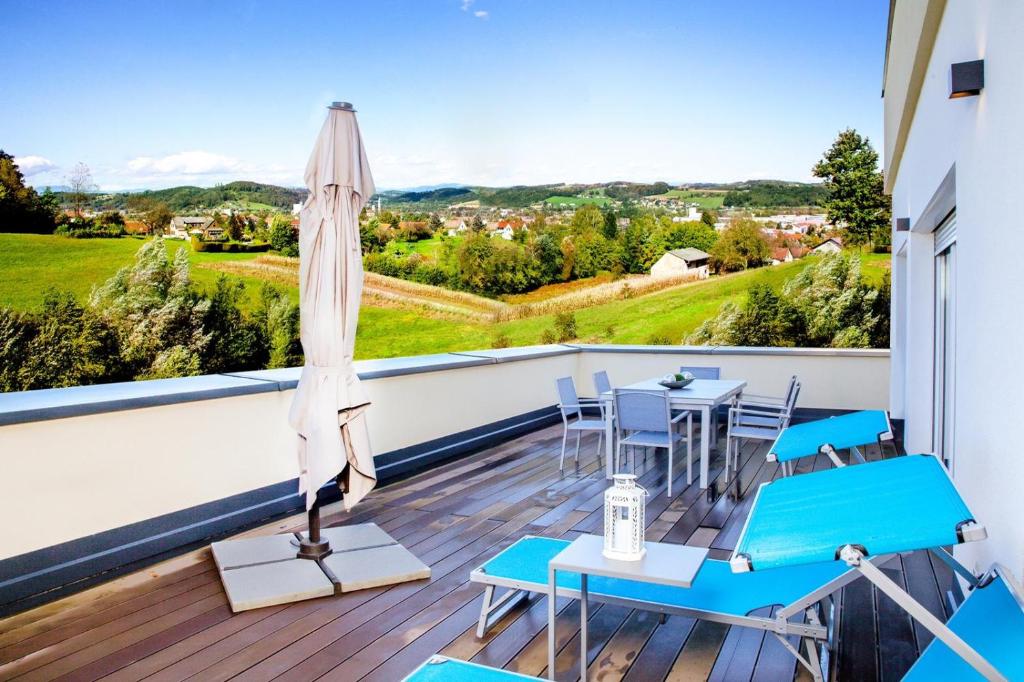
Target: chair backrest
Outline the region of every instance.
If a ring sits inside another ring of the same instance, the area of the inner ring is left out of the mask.
[[[793,415],[801,387],[801,383],[794,376],[786,402],[785,423],[782,425],[787,427]]]
[[[581,413],[578,396],[575,387],[573,377],[563,377],[557,379],[556,382],[559,399],[559,405],[564,417],[573,416],[580,417]]]
[[[790,378],[785,395],[783,400],[784,404],[789,404],[791,399],[794,392],[800,390],[797,388],[798,382],[798,378],[795,374]]]
[[[613,393],[614,397],[616,425],[620,433],[627,431],[642,431],[669,432],[671,428],[671,410],[667,391],[646,391],[615,389]]]
[[[680,366],[680,373],[684,373],[688,372],[693,375],[696,379],[712,380],[716,380],[720,379],[721,371],[720,367],[686,366]]]
[[[604,393],[612,391],[612,387],[607,372],[603,370],[593,373],[593,379],[596,391],[598,396]]]

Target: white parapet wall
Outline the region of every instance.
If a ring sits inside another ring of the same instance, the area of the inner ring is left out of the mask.
[[[0,489],[0,517],[16,521],[0,528],[0,561],[290,481],[297,475],[294,453],[295,434],[286,420],[299,370],[274,371],[0,395],[0,456],[4,457]],[[491,427],[500,434],[503,424],[525,415],[548,424],[556,401],[555,377],[574,376],[581,395],[593,395],[592,372],[605,368],[616,385],[663,374],[683,364],[721,366],[724,378],[747,378],[751,392],[780,394],[792,373],[805,382],[799,406],[835,409],[887,408],[889,366],[887,351],[828,351],[785,349],[726,349],[612,346],[547,346],[362,362],[357,365],[373,404],[368,416],[374,448],[381,456]]]

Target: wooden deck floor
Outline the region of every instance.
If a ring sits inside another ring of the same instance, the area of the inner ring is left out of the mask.
[[[433,568],[433,579],[232,615],[207,550],[195,552],[79,594],[0,621],[0,679],[215,680],[398,680],[434,652],[541,677],[546,672],[546,601],[541,597],[508,615],[481,641],[474,634],[483,589],[468,582],[469,571],[526,533],[566,538],[602,530],[602,494],[607,485],[593,458],[594,441],[586,441],[580,475],[561,477],[556,466],[561,426],[548,428],[377,491],[350,516],[332,508],[327,525],[373,519]],[[663,625],[655,615],[619,607],[593,605],[591,619],[590,675],[599,680],[776,680],[809,679],[774,639],[758,632],[672,616]],[[845,588],[839,598],[838,635],[832,662],[834,677],[841,680],[898,680],[929,638],[892,603],[862,579]],[[646,460],[641,481],[650,492],[647,539],[710,547],[713,556],[725,559],[736,540],[753,495],[736,502],[723,495],[713,502],[695,486],[685,486],[685,467],[677,466],[673,500],[666,497],[663,458]],[[946,617],[943,594],[951,579],[947,567],[921,552],[892,561],[885,570],[936,614]],[[578,669],[577,605],[566,601],[561,610],[558,678],[573,679]],[[777,465],[765,463],[762,446],[745,447],[739,485],[746,490],[778,475]],[[304,518],[296,517],[253,531],[253,535],[300,528]]]

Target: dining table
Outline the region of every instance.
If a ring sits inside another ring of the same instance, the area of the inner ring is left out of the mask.
[[[695,379],[685,387],[673,389],[662,386],[658,377],[619,387],[623,390],[667,392],[672,410],[690,410],[701,415],[699,484],[701,489],[708,489],[710,449],[717,446],[717,432],[711,428],[713,412],[722,404],[731,404],[740,398],[747,384],[745,380],[725,379]],[[611,479],[615,472],[615,455],[617,444],[615,440],[613,391],[606,391],[598,396],[604,408],[605,420],[605,458],[606,478]]]

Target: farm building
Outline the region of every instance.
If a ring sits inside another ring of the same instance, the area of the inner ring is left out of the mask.
[[[811,251],[815,254],[822,254],[837,253],[842,250],[842,241],[838,238],[830,238],[815,246]]]
[[[703,279],[709,277],[709,268],[708,263],[710,255],[703,251],[693,248],[684,248],[666,252],[652,267],[650,273],[653,278],[668,278],[696,272],[699,279]]]

